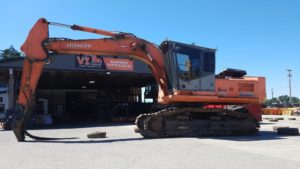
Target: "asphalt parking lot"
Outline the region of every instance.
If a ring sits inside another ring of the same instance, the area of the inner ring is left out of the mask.
[[[65,127],[54,129],[47,129],[31,130],[31,133],[40,136],[63,137],[80,137],[75,139],[51,141],[37,141],[27,138],[26,142],[18,143],[11,131],[6,131],[0,130],[0,169],[55,169],[53,168],[87,169],[95,168],[100,169],[182,169],[197,169],[201,168],[214,169],[251,169],[255,168],[268,169],[277,169],[300,168],[300,136],[281,136],[273,131],[273,126],[287,126],[300,128],[300,116],[296,120],[291,121],[286,118],[277,122],[271,122],[264,120],[259,134],[254,136],[228,137],[192,138],[150,139],[143,139],[140,135],[133,132],[133,125],[129,124],[115,125],[89,126],[89,125]],[[87,139],[86,134],[95,131],[107,131],[107,138],[97,139]]]

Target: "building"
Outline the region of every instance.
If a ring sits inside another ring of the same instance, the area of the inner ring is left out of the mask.
[[[53,55],[51,58],[51,64],[46,65],[37,87],[36,98],[37,101],[35,111],[36,115],[50,115],[56,120],[88,120],[92,119],[99,120],[108,120],[120,117],[133,117],[148,110],[149,104],[144,103],[145,96],[140,87],[151,86],[156,86],[155,80],[146,64],[138,60],[126,57],[104,57],[92,55]],[[0,61],[0,83],[9,85],[9,91],[14,91],[9,93],[7,107],[13,107],[17,96],[20,83],[23,62],[24,58]],[[147,90],[146,99],[148,95],[155,100],[157,90]]]

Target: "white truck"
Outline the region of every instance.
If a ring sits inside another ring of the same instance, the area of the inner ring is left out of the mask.
[[[8,96],[7,87],[3,87],[1,84],[0,89],[0,128],[3,128],[4,126],[4,124],[6,116],[5,114],[8,108]]]

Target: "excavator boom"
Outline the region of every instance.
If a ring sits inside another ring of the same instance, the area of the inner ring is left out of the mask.
[[[149,67],[154,77],[157,81],[164,95],[167,95],[166,76],[164,70],[164,64],[161,51],[153,44],[145,40],[136,37],[131,34],[121,33],[115,33],[107,31],[75,25],[71,26],[67,25],[50,22],[43,18],[41,18],[36,23],[31,30],[26,40],[20,49],[24,52],[26,58],[24,62],[20,89],[16,113],[19,118],[15,120],[13,128],[18,140],[20,141],[24,140],[25,125],[28,118],[21,118],[25,115],[30,117],[34,103],[34,96],[36,88],[44,66],[49,59],[49,52],[57,53],[88,54],[112,56],[127,56],[138,59],[146,63]],[[55,39],[49,38],[49,24],[67,27],[76,30],[94,33],[106,36],[110,36],[108,38],[85,40]]]

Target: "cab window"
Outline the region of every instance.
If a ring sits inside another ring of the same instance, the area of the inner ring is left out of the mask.
[[[192,49],[191,48],[189,49],[182,47],[178,48],[175,54],[176,56],[178,67],[179,73],[181,77],[182,78],[187,80],[196,78],[200,76],[200,50]]]

